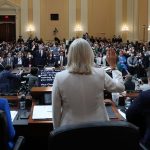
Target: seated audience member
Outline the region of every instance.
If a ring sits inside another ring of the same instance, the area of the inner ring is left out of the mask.
[[[137,74],[137,68],[138,62],[137,58],[134,53],[131,53],[131,56],[127,58],[127,62],[128,68],[130,70],[128,70],[131,75],[133,75]]]
[[[125,88],[126,91],[131,91],[135,90],[135,84],[132,80],[132,75],[127,75],[125,79],[125,84],[124,82]]]
[[[65,70],[56,74],[54,81],[52,92],[53,122],[54,128],[68,124],[77,124],[85,122],[95,121],[99,121],[101,120],[105,121],[109,119],[104,103],[104,89],[105,89],[111,92],[124,92],[124,83],[122,77],[121,71],[116,70],[116,62],[117,58],[115,50],[110,47],[107,51],[107,61],[110,66],[112,73],[113,79],[106,73],[104,69],[100,68],[94,68],[94,54],[92,49],[89,43],[85,39],[79,38],[73,41],[70,46],[69,49],[67,65]]]
[[[141,78],[142,82],[142,85],[140,85],[140,89],[143,91],[149,90],[150,88],[150,68],[147,73],[147,77],[145,77]]]
[[[16,83],[16,81],[20,80],[21,74],[23,72],[21,72],[16,75],[12,73],[11,72],[11,66],[9,65],[8,64],[2,72],[0,72],[0,92],[10,92],[10,90],[14,88],[14,83]]]
[[[148,149],[149,150],[150,148],[150,90],[145,91],[141,92],[139,96],[135,99],[128,109],[127,108],[126,115],[127,121],[132,123],[139,127],[141,140],[141,143],[145,145]]]
[[[21,52],[18,52],[17,57],[14,58],[14,67],[20,67],[24,66],[25,62],[25,58],[23,57]]]
[[[36,67],[32,67],[30,73],[26,78],[28,78],[29,90],[30,91],[32,87],[38,86],[38,75],[37,77],[38,72],[38,68]]]
[[[8,146],[9,150],[13,148],[14,142],[13,144],[13,140],[15,136],[15,132],[11,119],[11,117],[9,105],[7,99],[1,98],[0,99],[0,110],[3,110],[5,112],[8,125],[7,123],[8,127],[8,129],[7,129],[9,133],[9,135],[8,140],[9,138]]]

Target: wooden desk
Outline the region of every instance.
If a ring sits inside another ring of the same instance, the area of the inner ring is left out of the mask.
[[[53,129],[53,124],[51,119],[47,120],[33,120],[32,118],[33,108],[36,103],[34,102],[33,102],[31,110],[31,113],[29,119],[26,121],[29,122],[25,125],[15,125],[16,134],[25,136],[27,145],[29,145],[29,148],[26,149],[47,149],[47,141],[50,131],[54,130]],[[112,119],[117,121],[119,120],[122,120],[118,111],[114,103],[111,104],[112,108],[115,113],[117,117],[118,118]]]
[[[34,102],[33,102],[31,110],[31,114],[28,120],[28,123],[31,124],[52,124],[52,119],[42,120],[33,120],[32,117],[33,112],[33,108],[36,103]],[[114,118],[110,118],[110,120],[114,120],[119,121],[120,120],[124,120],[121,116],[119,112],[118,111],[117,107],[116,107],[114,102],[113,101],[111,106],[112,108],[113,113],[114,112],[116,117]]]
[[[19,99],[19,97],[17,96],[0,96],[0,98],[5,98],[11,101],[18,101]]]
[[[52,87],[48,86],[50,87],[32,87],[31,92],[32,93],[39,93],[52,92]]]

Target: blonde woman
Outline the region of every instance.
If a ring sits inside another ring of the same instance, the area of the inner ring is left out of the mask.
[[[124,92],[124,83],[122,78],[122,74],[116,68],[116,52],[112,49],[108,49],[107,54],[107,61],[112,69],[112,73],[113,79],[101,68],[94,68],[94,55],[91,47],[87,41],[81,38],[80,38],[73,41],[69,48],[67,67],[64,71],[57,73],[54,81],[52,95],[53,119],[53,124],[54,128],[68,124],[78,124],[84,122],[96,121],[101,120],[109,120],[107,112],[105,108],[103,90],[105,89],[112,92]]]

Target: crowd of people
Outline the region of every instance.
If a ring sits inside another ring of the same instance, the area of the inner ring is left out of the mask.
[[[25,42],[20,35],[16,43],[6,42],[0,42],[0,92],[3,92],[4,86],[7,93],[11,86],[9,86],[11,79],[19,79],[22,74],[13,75],[10,70],[19,67],[31,67],[31,72],[27,77],[31,84],[30,88],[37,85],[38,77],[36,76],[39,67],[65,67],[65,70],[57,74],[54,81],[52,94],[53,118],[54,128],[67,124],[74,124],[84,122],[100,120],[109,120],[103,102],[103,90],[106,89],[111,92],[120,92],[134,90],[139,86],[141,90],[146,91],[141,94],[127,112],[127,120],[140,127],[142,121],[137,121],[139,115],[142,119],[146,118],[149,113],[148,100],[150,86],[149,83],[150,52],[150,43],[137,42],[129,42],[123,43],[121,37],[116,38],[115,36],[111,39],[93,37],[86,33],[85,33],[82,38],[73,38],[69,40],[60,41],[57,37],[51,42],[44,43],[43,40],[36,37],[33,40],[31,37]],[[144,129],[144,133],[142,132],[142,141],[148,148],[150,139],[149,128],[145,136],[145,127]],[[100,66],[106,67],[109,66],[112,71],[112,79]],[[140,86],[136,83],[143,83]],[[145,101],[141,102],[144,97]],[[141,130],[143,131],[143,125]],[[79,94],[74,93],[75,91]]]
[[[44,43],[42,39],[38,39],[37,37],[33,38],[29,37],[26,42],[20,35],[16,43],[4,42],[4,41],[0,43],[0,73],[6,66],[10,65],[12,69],[19,66],[26,67],[62,67],[66,66],[67,62],[67,56],[70,44],[77,38],[73,38],[69,40],[64,39],[61,41],[57,37],[51,42]],[[105,66],[103,67],[110,66],[106,60],[106,54],[107,50],[111,47],[115,49],[117,56],[118,54],[118,58],[117,64],[118,70],[122,72],[123,78],[130,74],[134,79],[134,77],[139,79],[147,76],[146,72],[150,65],[150,43],[146,43],[135,41],[137,42],[132,42],[128,41],[125,43],[123,43],[121,38],[119,35],[118,37],[114,35],[112,39],[108,39],[99,37],[95,37],[91,36],[87,33],[85,33],[82,38],[88,41],[94,53],[94,58],[95,66],[98,67]],[[125,90],[130,90],[129,88]]]

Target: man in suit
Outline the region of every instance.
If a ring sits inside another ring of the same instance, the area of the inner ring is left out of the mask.
[[[16,67],[20,67],[24,66],[25,62],[25,58],[23,56],[22,58],[22,53],[20,52],[19,51],[16,58],[14,58],[14,66]]]
[[[67,58],[65,57],[63,52],[60,52],[60,56],[56,59],[55,60],[55,67],[61,67],[66,66],[67,62]]]
[[[46,54],[43,44],[40,44],[39,46],[39,50],[36,51],[34,60],[35,62],[36,67],[37,66],[42,66],[43,68],[46,64],[47,57]]]
[[[126,112],[126,116],[127,120],[128,121],[134,124],[139,127],[141,138],[142,145],[143,143],[149,150],[150,148],[150,90],[146,90],[148,91],[144,91],[135,99]],[[147,72],[150,74],[150,70]],[[150,75],[149,77],[150,80]]]
[[[18,73],[20,74],[15,75],[11,73],[11,66],[7,65],[3,71],[1,72],[0,73],[0,92],[9,92],[13,89],[14,89],[16,85],[16,81],[18,81],[20,79],[21,75],[22,72]]]
[[[6,66],[9,65],[13,68],[14,60],[14,58],[11,53],[8,53],[6,58],[4,58],[4,63],[3,61],[4,67]]]

